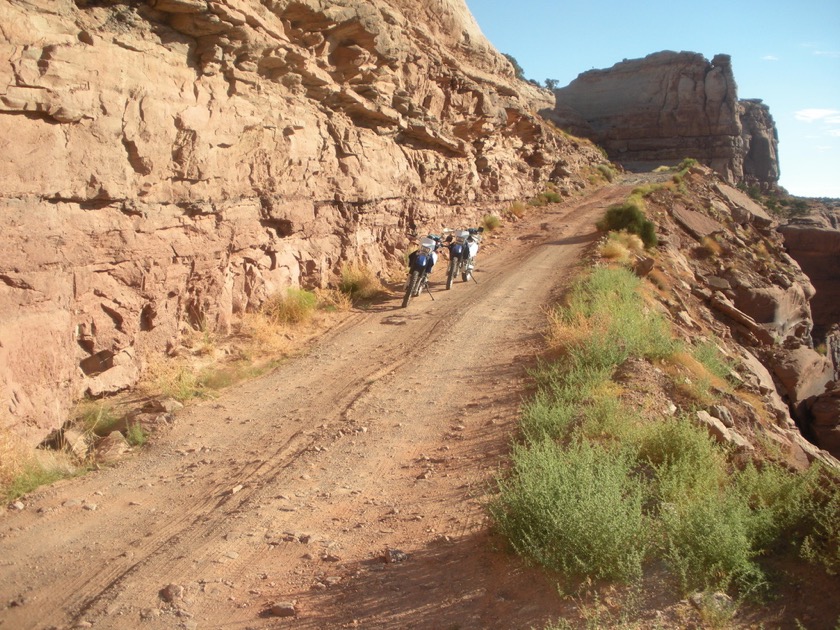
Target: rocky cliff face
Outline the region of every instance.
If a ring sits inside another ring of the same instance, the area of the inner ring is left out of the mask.
[[[100,395],[131,386],[141,373],[145,359],[174,346],[184,326],[226,329],[236,314],[258,307],[267,295],[290,286],[326,286],[345,262],[358,259],[377,269],[400,257],[408,232],[474,220],[492,205],[538,192],[549,178],[566,192],[584,186],[584,169],[603,160],[595,148],[574,144],[529,112],[548,105],[544,92],[516,80],[511,65],[485,41],[462,0],[75,0],[10,0],[0,5],[0,144],[0,217],[0,390],[4,402],[0,423],[37,439],[64,420],[69,404],[82,394]]]
[[[816,457],[807,444],[796,438],[799,432],[837,458],[840,454],[840,386],[837,359],[814,349],[811,301],[818,292],[797,262],[784,251],[788,237],[780,235],[778,222],[750,197],[719,179],[709,168],[696,166],[684,177],[679,193],[666,185],[646,197],[647,212],[658,223],[662,256],[658,259],[666,276],[654,279],[662,289],[674,288],[673,296],[663,300],[680,335],[696,342],[706,327],[729,346],[733,362],[742,366],[738,384],[764,401],[769,417],[754,414],[747,397],[738,397],[737,404],[745,405],[740,415],[755,426],[761,424],[768,437],[792,452],[804,448],[809,458]]]
[[[640,59],[623,61],[608,69],[584,72],[568,86],[555,91],[556,105],[542,114],[563,128],[591,139],[604,148],[611,158],[631,168],[647,168],[676,163],[687,157],[694,158],[711,167],[731,183],[743,182],[768,186],[775,185],[779,177],[776,130],[768,108],[758,100],[739,101],[729,56],[718,55],[710,62],[697,53],[663,51]]]
[[[780,227],[780,232],[784,235],[786,248],[792,257],[798,261],[817,289],[812,304],[815,326],[815,336],[818,341],[823,341],[832,325],[840,325],[840,208],[826,205],[805,216],[792,219]]]

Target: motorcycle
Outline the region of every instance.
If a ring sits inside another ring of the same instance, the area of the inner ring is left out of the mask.
[[[463,281],[468,281],[474,268],[475,259],[484,227],[456,231],[449,245],[449,264],[447,272],[446,289],[450,289],[454,278],[460,274]]]
[[[402,304],[403,308],[407,307],[412,297],[417,297],[424,288],[428,291],[428,276],[431,272],[437,260],[438,255],[436,251],[441,245],[441,237],[431,234],[421,239],[419,249],[409,255],[409,274]]]

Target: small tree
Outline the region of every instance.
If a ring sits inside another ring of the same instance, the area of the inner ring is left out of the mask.
[[[552,90],[552,91],[556,89],[559,83],[559,81],[555,79],[550,79],[548,78],[544,80],[544,84],[547,89]]]
[[[516,59],[511,55],[503,53],[503,55],[513,66],[515,73],[516,78],[524,81],[524,71]]]

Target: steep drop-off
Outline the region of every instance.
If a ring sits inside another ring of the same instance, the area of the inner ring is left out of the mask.
[[[183,327],[227,330],[236,314],[259,307],[266,297],[289,286],[326,286],[347,261],[360,260],[377,270],[400,258],[410,233],[481,216],[490,206],[538,192],[550,180],[567,193],[584,186],[586,169],[605,159],[594,147],[565,138],[531,112],[551,104],[547,93],[515,79],[511,65],[486,42],[462,0],[339,0],[147,0],[11,0],[0,5],[0,156],[0,386],[3,402],[0,425],[26,435],[33,443],[64,421],[71,402],[84,394],[98,396],[129,387],[139,379],[145,360],[176,346]]]

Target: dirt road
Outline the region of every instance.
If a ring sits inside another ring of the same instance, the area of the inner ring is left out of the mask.
[[[607,205],[625,199],[628,189],[616,185],[531,215],[484,248],[475,274],[479,284],[457,282],[450,291],[443,290],[443,269],[433,275],[434,302],[425,294],[402,310],[396,293],[388,302],[355,314],[312,346],[305,356],[289,360],[270,374],[179,412],[173,427],[121,465],[62,482],[25,499],[25,510],[0,515],[0,628],[284,628],[539,628],[562,611],[554,587],[540,572],[522,567],[516,558],[493,545],[484,508],[494,473],[501,467],[515,431],[517,412],[528,386],[525,371],[540,348],[545,303],[573,274],[582,248],[595,237],[593,224]],[[277,617],[292,611],[276,603],[294,603],[295,617]]]

